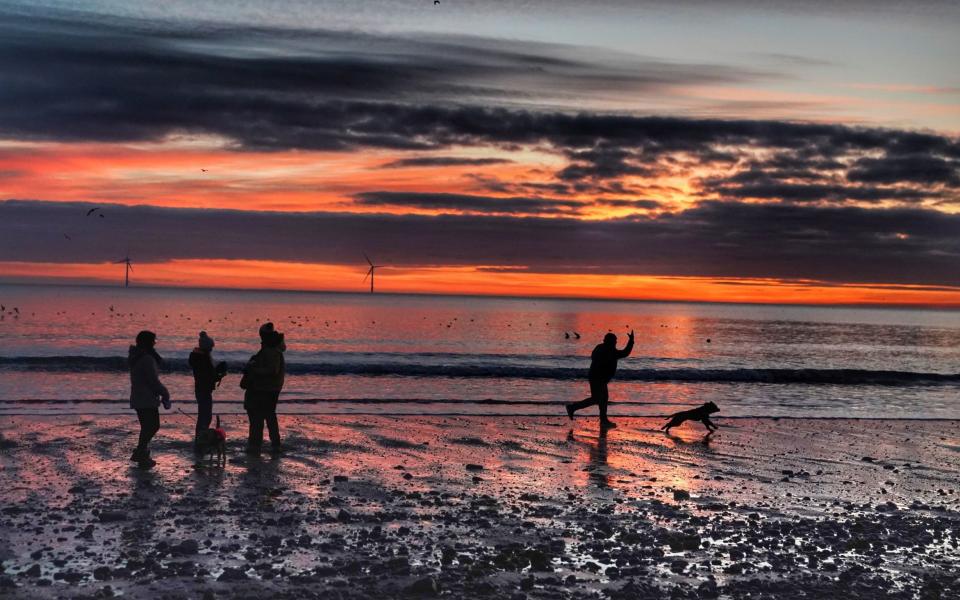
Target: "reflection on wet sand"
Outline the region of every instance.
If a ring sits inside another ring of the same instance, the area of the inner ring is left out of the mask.
[[[829,429],[814,421],[741,421],[706,440],[695,428],[680,428],[669,438],[656,430],[662,421],[622,418],[617,429],[605,432],[580,424],[571,432],[567,420],[369,417],[362,420],[283,417],[288,451],[276,457],[242,455],[241,424],[231,423],[226,468],[195,468],[189,431],[161,430],[154,449],[158,465],[148,473],[129,466],[130,419],[97,419],[95,436],[88,420],[17,418],[0,422],[0,534],[7,543],[3,551],[3,584],[21,597],[40,597],[121,593],[131,596],[199,596],[207,590],[219,597],[334,595],[346,587],[364,595],[389,597],[441,589],[453,597],[510,594],[528,584],[548,595],[656,596],[675,593],[690,597],[706,589],[737,598],[756,593],[787,594],[798,585],[823,597],[843,595],[834,578],[820,578],[815,571],[828,568],[876,598],[890,588],[894,571],[899,585],[916,590],[931,585],[952,593],[953,580],[942,577],[958,559],[957,435],[955,422],[874,422],[868,435],[860,422],[834,422]],[[873,553],[874,544],[895,545],[897,552]]]

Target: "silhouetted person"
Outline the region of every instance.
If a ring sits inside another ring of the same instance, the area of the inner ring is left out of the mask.
[[[264,422],[266,423],[273,451],[281,450],[281,442],[276,412],[278,398],[284,382],[285,364],[283,353],[286,348],[283,334],[274,330],[273,323],[266,323],[260,328],[261,350],[251,358],[245,369],[245,374],[242,382],[245,390],[244,407],[248,414],[249,424],[249,434],[247,452],[253,454],[259,454],[262,446]]]
[[[196,437],[210,427],[212,419],[212,407],[213,399],[212,395],[226,371],[226,364],[222,362],[215,367],[212,357],[212,351],[215,345],[213,338],[208,335],[206,331],[201,331],[199,335],[198,344],[189,356],[188,362],[193,372],[195,392],[197,403],[197,421],[195,431]]]
[[[600,426],[607,429],[617,426],[607,418],[607,406],[609,396],[607,386],[615,374],[618,360],[627,357],[631,353],[634,343],[634,334],[632,330],[628,336],[628,341],[623,350],[617,350],[617,336],[612,333],[607,333],[604,337],[602,343],[596,346],[591,355],[592,360],[588,376],[591,396],[578,403],[567,404],[566,408],[568,416],[572,420],[576,411],[594,405],[599,405]]]
[[[160,427],[159,408],[161,402],[166,410],[170,410],[171,404],[169,392],[159,379],[159,366],[162,360],[155,350],[156,335],[149,331],[142,331],[137,334],[135,345],[129,347],[128,359],[131,381],[130,406],[136,410],[140,427],[139,439],[137,447],[131,456],[131,460],[137,462],[139,466],[146,468],[152,467],[156,463],[150,458],[149,443]]]

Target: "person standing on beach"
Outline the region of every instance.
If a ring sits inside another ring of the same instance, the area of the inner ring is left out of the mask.
[[[596,346],[592,353],[592,360],[588,375],[591,395],[582,401],[565,405],[568,416],[573,421],[575,411],[594,405],[599,405],[600,427],[605,428],[612,428],[617,426],[607,418],[608,392],[608,383],[613,377],[616,371],[618,360],[629,356],[634,346],[634,331],[628,334],[628,342],[622,351],[617,349],[617,335],[608,332],[604,337],[602,343]]]
[[[273,324],[269,322],[260,327],[261,350],[251,358],[244,371],[241,385],[245,390],[244,407],[248,414],[249,432],[247,452],[256,455],[260,453],[263,441],[263,429],[266,422],[273,452],[281,450],[281,442],[276,411],[279,396],[284,383],[285,367],[284,352],[286,348],[283,334],[275,330]]]
[[[190,353],[188,361],[193,373],[198,410],[195,432],[196,436],[210,427],[212,416],[213,393],[225,373],[226,364],[222,363],[215,367],[212,357],[212,351],[215,345],[213,338],[208,335],[206,331],[199,332],[198,346]]]
[[[160,382],[158,371],[162,360],[155,350],[156,336],[153,332],[144,330],[137,334],[135,344],[129,347],[128,360],[131,382],[130,407],[136,410],[140,428],[138,444],[131,457],[131,461],[137,462],[141,468],[150,468],[156,464],[150,456],[148,445],[160,427],[159,408],[161,402],[167,411],[172,407],[168,389]]]

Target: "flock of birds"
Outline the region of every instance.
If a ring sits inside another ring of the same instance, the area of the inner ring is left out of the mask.
[[[105,216],[101,208],[102,207],[96,207],[86,210],[85,216],[89,218],[95,216],[104,220]],[[65,232],[61,233],[65,239],[72,242],[72,236]]]
[[[307,315],[287,315],[289,326],[302,328],[306,324],[311,323],[311,317]],[[148,317],[146,313],[138,314],[134,312],[125,313],[118,311],[112,304],[107,307],[106,313],[110,318],[131,317],[141,316]],[[0,304],[0,320],[9,315],[19,318],[21,312],[17,306],[8,311],[5,305]],[[580,333],[575,331],[569,332],[564,331],[564,339],[581,339]],[[460,318],[454,317],[448,322],[438,322],[441,327],[451,328]],[[333,324],[338,324],[339,320],[323,320],[324,326],[328,328]],[[178,318],[188,321],[193,321],[192,317],[180,312]],[[56,316],[67,316],[68,310],[54,312]],[[230,317],[224,317],[222,322],[230,322]],[[170,319],[170,314],[164,314],[163,319]],[[206,323],[214,323],[215,319],[209,318]],[[97,316],[96,312],[90,312],[90,316]],[[371,325],[376,325],[376,320],[371,320]],[[534,322],[528,322],[528,327],[532,327]],[[269,317],[262,322],[273,321]],[[234,311],[230,311],[228,315],[235,315]],[[469,322],[475,322],[475,318],[470,318]],[[550,323],[546,321],[545,326],[549,327]],[[256,323],[262,323],[257,318]],[[513,327],[508,322],[507,327]],[[423,316],[424,321],[429,317]]]

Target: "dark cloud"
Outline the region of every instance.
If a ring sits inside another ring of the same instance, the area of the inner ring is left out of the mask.
[[[341,149],[366,145],[394,148],[426,148],[444,145],[444,138],[462,135],[455,128],[469,128],[469,114],[457,122],[431,110],[406,112],[402,104],[427,105],[470,102],[527,103],[546,98],[552,102],[611,92],[662,93],[668,88],[706,83],[732,83],[780,76],[714,64],[681,64],[604,53],[598,49],[472,37],[377,35],[343,31],[213,27],[185,29],[158,22],[149,24],[132,20],[104,19],[97,22],[0,13],[0,64],[5,92],[0,96],[0,132],[12,137],[69,140],[149,140],[180,132],[222,134],[245,147]]]
[[[355,194],[354,201],[359,204],[369,206],[400,207],[475,213],[524,215],[550,214],[565,214],[572,215],[579,212],[588,205],[581,201],[523,197],[496,197],[460,194],[374,191]]]
[[[631,208],[649,210],[660,208],[663,204],[659,201],[648,199],[601,199],[596,201],[596,204],[620,208]]]
[[[630,175],[651,177],[662,171],[657,165],[643,164],[641,156],[627,148],[604,143],[585,150],[572,150],[568,154],[571,163],[556,174],[560,180],[569,181],[577,181],[585,179],[600,180],[613,180]]]
[[[850,181],[885,184],[904,183],[915,183],[928,185],[941,183],[951,186],[960,186],[960,160],[951,160],[935,156],[923,155],[889,156],[882,158],[865,158],[858,160],[848,172],[847,177]]]
[[[433,167],[452,166],[487,166],[501,164],[508,164],[513,162],[512,160],[500,158],[479,158],[457,157],[435,156],[428,156],[424,157],[415,157],[397,160],[383,165],[383,168]]]
[[[491,265],[526,269],[532,272],[607,273],[720,277],[753,277],[898,284],[960,285],[960,215],[917,209],[875,209],[708,201],[683,212],[601,221],[558,218],[458,215],[439,216],[325,213],[281,213],[109,206],[109,222],[92,225],[82,215],[93,205],[10,201],[0,203],[0,261],[102,262],[116,259],[129,247],[135,261],[146,262],[193,258],[270,260],[361,265],[364,250],[395,266],[442,265]],[[71,233],[72,241],[64,240],[62,232]]]
[[[780,200],[788,202],[810,202],[823,201],[834,202],[855,201],[873,203],[888,200],[911,202],[926,200],[934,200],[940,197],[939,193],[931,191],[886,187],[852,186],[833,184],[798,184],[760,179],[754,183],[747,183],[737,186],[718,186],[713,188],[714,192],[726,198],[745,198],[771,200]]]
[[[529,106],[599,93],[647,91],[653,93],[701,83],[733,83],[772,76],[768,73],[708,65],[664,63],[569,46],[466,37],[376,35],[342,31],[220,27],[201,27],[189,30],[129,20],[82,21],[0,14],[0,136],[13,139],[81,141],[143,141],[181,133],[224,136],[238,150],[316,149],[346,151],[375,148],[441,152],[466,146],[495,152],[530,148],[562,157],[567,163],[537,182],[505,182],[486,177],[483,190],[520,197],[577,194],[626,196],[647,194],[635,182],[663,174],[694,177],[696,165],[727,172],[704,182],[701,196],[805,202],[955,201],[960,159],[959,139],[933,133],[800,122],[659,117],[533,109]],[[414,157],[389,164],[394,167],[457,164],[441,157]],[[496,157],[466,163],[486,167]]]

